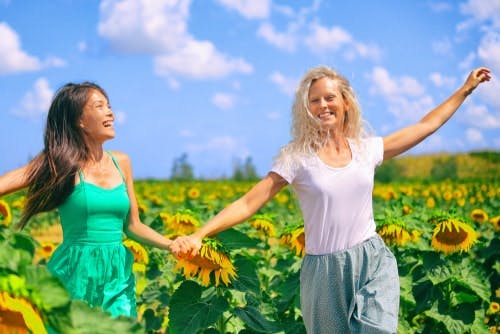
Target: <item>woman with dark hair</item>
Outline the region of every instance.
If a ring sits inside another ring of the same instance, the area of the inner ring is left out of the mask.
[[[199,252],[203,238],[215,234],[247,220],[284,187],[290,184],[297,195],[304,220],[306,254],[302,263],[300,278],[301,309],[307,333],[397,333],[399,297],[399,280],[396,259],[376,232],[372,206],[372,192],[374,184],[374,170],[377,165],[410,149],[440,128],[455,113],[465,100],[480,83],[490,80],[490,69],[480,67],[471,72],[462,86],[444,102],[429,112],[418,122],[384,137],[368,136],[362,127],[364,123],[354,90],[343,76],[324,65],[309,70],[300,83],[292,110],[292,140],[281,150],[270,172],[247,193],[224,209],[192,235],[177,238],[170,248],[176,255],[193,256]]]
[[[115,137],[114,118],[106,92],[95,83],[85,82],[80,84],[67,83],[56,93],[49,110],[46,124],[43,150],[27,165],[0,176],[0,196],[22,189],[27,187],[27,201],[18,227],[24,228],[31,217],[39,213],[57,209],[63,229],[63,242],[55,251],[48,264],[48,268],[67,288],[73,299],[85,300],[92,306],[100,306],[113,315],[136,316],[135,278],[132,271],[133,255],[122,243],[124,231],[130,238],[148,245],[168,250],[172,242],[141,222],[134,190],[131,164],[128,156],[120,152],[103,150],[103,143]]]

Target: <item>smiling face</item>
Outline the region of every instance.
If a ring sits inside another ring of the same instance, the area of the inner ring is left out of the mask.
[[[327,77],[323,77],[313,82],[310,87],[308,97],[309,109],[314,118],[319,120],[323,129],[332,129],[343,130],[346,113],[348,106],[347,102],[343,97],[335,81]]]
[[[114,115],[112,111],[107,98],[98,89],[92,89],[88,95],[88,99],[83,109],[83,113],[79,121],[79,125],[85,137],[94,141],[104,142],[115,137],[115,133],[113,125],[114,121]]]

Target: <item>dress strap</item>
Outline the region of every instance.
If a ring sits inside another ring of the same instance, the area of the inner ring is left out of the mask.
[[[110,155],[110,156],[115,166],[118,170],[119,172],[122,177],[123,181],[125,181],[125,177],[122,170],[119,165],[116,159],[112,153],[108,150],[105,151]]]
[[[84,181],[84,177],[82,172],[81,169],[78,169],[79,180],[80,178],[79,182],[83,182]]]

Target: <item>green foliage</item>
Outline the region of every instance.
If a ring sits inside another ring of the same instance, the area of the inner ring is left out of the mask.
[[[457,179],[458,172],[458,168],[455,156],[452,156],[448,158],[443,158],[435,162],[431,170],[431,178],[435,181],[442,181],[448,179]]]
[[[194,175],[192,166],[188,163],[188,157],[186,153],[183,153],[182,155],[174,160],[171,172],[171,176],[170,179],[174,181],[190,181],[194,180]]]
[[[257,173],[251,157],[247,157],[244,164],[242,166],[239,161],[236,161],[234,168],[232,179],[232,180],[237,181],[255,181],[259,179],[259,177]]]
[[[397,181],[403,179],[403,172],[404,168],[400,165],[393,159],[383,162],[376,170],[375,175],[375,180],[382,183],[388,183]]]

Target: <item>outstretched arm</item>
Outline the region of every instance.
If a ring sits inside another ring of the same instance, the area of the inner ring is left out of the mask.
[[[177,238],[172,246],[172,252],[177,253],[186,253],[192,256],[196,255],[200,249],[203,238],[220,232],[245,221],[253,215],[260,208],[271,199],[283,188],[289,183],[275,172],[271,172],[250,189],[247,193],[237,200],[232,203],[221,211],[214,217],[190,236],[182,237]]]
[[[125,176],[127,192],[130,202],[129,220],[125,230],[127,236],[143,244],[163,249],[170,250],[171,240],[165,237],[153,229],[141,222],[133,183],[132,169],[129,157],[126,154],[118,152],[112,152],[117,157],[120,166]]]
[[[19,168],[8,172],[0,176],[0,197],[7,194],[17,191],[28,186],[28,179],[27,175],[28,169],[28,165]]]
[[[394,157],[408,150],[416,145],[440,128],[444,123],[449,120],[466,99],[480,83],[491,80],[490,70],[484,67],[479,67],[470,73],[462,87],[441,104],[427,114],[417,123],[399,130],[385,137],[384,138],[384,160]]]

